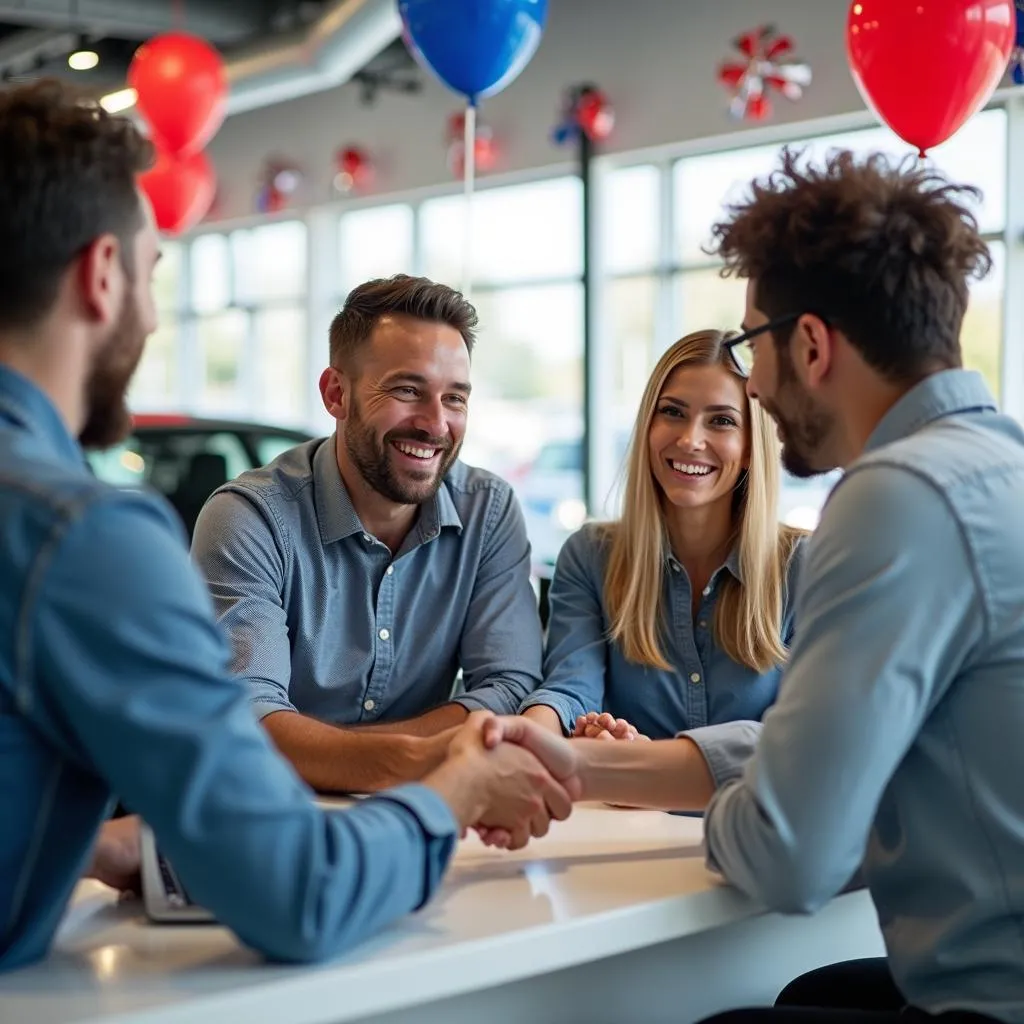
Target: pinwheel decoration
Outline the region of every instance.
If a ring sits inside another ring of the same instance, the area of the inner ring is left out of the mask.
[[[729,111],[734,118],[759,121],[770,115],[772,109],[770,95],[773,90],[792,102],[800,99],[805,88],[810,84],[812,75],[810,65],[793,60],[794,42],[789,36],[779,34],[769,25],[741,34],[733,43],[741,56],[741,61],[724,61],[718,69],[719,82],[733,93]]]

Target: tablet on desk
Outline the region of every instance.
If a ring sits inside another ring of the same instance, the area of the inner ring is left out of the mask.
[[[178,924],[189,923],[211,923],[214,919],[210,912],[193,902],[186,889],[170,863],[158,850],[153,832],[145,823],[140,823],[140,848],[142,897],[147,917],[153,922]]]

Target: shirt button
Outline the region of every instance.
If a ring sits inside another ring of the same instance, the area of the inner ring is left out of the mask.
[[[700,620],[697,625],[701,628],[706,628],[707,624],[706,620]]]
[[[671,567],[674,572],[679,572],[680,570],[678,563],[672,562]]]
[[[690,681],[695,684],[700,683],[701,677],[699,673],[693,672],[690,677]]]
[[[385,628],[380,629],[378,634],[380,639],[384,641],[388,640],[390,636],[389,629]]]
[[[372,711],[375,706],[375,701],[372,699],[368,699],[364,701],[363,707],[367,711]]]
[[[371,540],[371,536],[365,533],[364,532],[363,537],[364,542],[369,543]]]
[[[709,584],[708,586],[704,588],[703,592],[702,592],[704,596],[708,596],[711,592],[712,587]]]
[[[393,565],[389,565],[386,570],[386,575],[390,576],[393,575],[394,571],[394,567]]]

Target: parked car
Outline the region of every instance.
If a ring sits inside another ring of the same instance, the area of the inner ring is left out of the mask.
[[[301,430],[237,421],[199,418],[183,415],[140,415],[135,417],[132,434],[121,444],[105,451],[90,453],[89,460],[97,476],[115,485],[131,487],[151,487],[166,497],[182,519],[190,536],[202,505],[215,489],[247,470],[267,464],[284,451],[311,438],[310,434]]]
[[[583,497],[582,442],[578,438],[553,440],[543,444],[534,460],[511,477],[521,503],[532,548],[534,572],[541,577],[550,575],[562,543],[585,521],[587,512]],[[840,474],[834,473],[802,479],[783,472],[778,511],[780,521],[812,531],[816,527],[821,508]],[[616,439],[616,467],[622,467],[629,436],[624,434]]]

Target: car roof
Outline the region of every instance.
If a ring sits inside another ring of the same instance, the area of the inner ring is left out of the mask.
[[[238,420],[196,417],[183,414],[138,414],[133,417],[133,430],[158,429],[162,431],[219,431],[249,433],[253,432],[270,433],[302,439],[312,438],[313,434],[300,428],[282,426]]]

